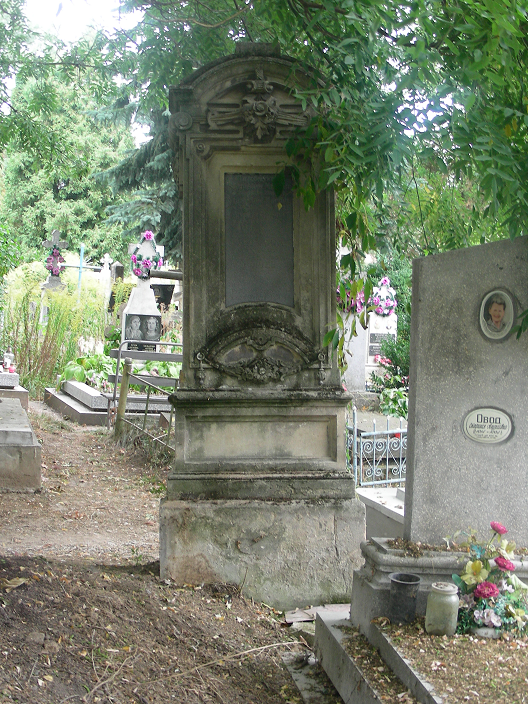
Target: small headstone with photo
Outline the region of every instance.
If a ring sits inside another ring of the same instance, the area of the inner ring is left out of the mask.
[[[129,245],[129,253],[131,257],[131,271],[137,278],[136,286],[132,291],[130,297],[122,315],[122,341],[130,340],[127,345],[127,350],[148,351],[155,352],[157,348],[155,343],[159,342],[161,334],[161,315],[157,305],[155,295],[149,280],[151,271],[162,266],[164,248],[156,245],[153,233],[147,230],[142,236],[138,245]]]

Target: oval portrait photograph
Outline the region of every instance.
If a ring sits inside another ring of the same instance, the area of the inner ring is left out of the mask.
[[[480,315],[479,320],[481,329],[484,335],[489,338],[495,340],[506,338],[511,330],[515,318],[514,303],[510,294],[503,290],[497,289],[485,295],[480,306]]]

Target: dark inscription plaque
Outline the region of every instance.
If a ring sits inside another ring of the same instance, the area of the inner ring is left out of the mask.
[[[383,341],[390,338],[394,339],[397,337],[393,334],[387,333],[371,333],[369,343],[369,356],[373,356],[381,354],[381,345]]]
[[[273,174],[248,174],[233,173],[225,175],[225,262],[226,306],[244,303],[268,302],[294,307],[293,197],[291,179],[287,177],[283,192],[280,197],[276,196],[272,184]]]

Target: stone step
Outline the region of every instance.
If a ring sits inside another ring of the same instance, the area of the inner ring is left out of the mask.
[[[58,412],[66,418],[81,425],[96,426],[102,426],[107,425],[108,420],[106,410],[93,410],[72,397],[54,388],[46,388],[44,394],[44,402],[54,410]]]
[[[78,401],[92,410],[101,410],[106,412],[108,407],[108,399],[97,390],[82,382],[80,382],[71,380],[63,382],[62,387],[61,386],[63,393]]]
[[[108,421],[107,407],[111,394],[99,394],[105,403],[104,408],[96,407],[92,408],[76,398],[68,394],[53,388],[45,388],[44,402],[65,417],[81,425],[100,426],[106,425]],[[163,412],[170,413],[170,405],[165,396],[156,397],[151,396],[149,402],[149,415]],[[146,404],[146,395],[135,395],[129,394],[127,405],[127,412],[144,413]],[[93,402],[93,397],[87,397],[87,400]]]

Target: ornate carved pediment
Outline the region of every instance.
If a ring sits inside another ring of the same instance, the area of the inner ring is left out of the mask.
[[[268,140],[274,136],[278,127],[282,127],[292,129],[297,126],[306,126],[310,118],[309,113],[302,110],[300,103],[294,102],[290,96],[283,91],[277,90],[273,83],[265,79],[262,68],[255,71],[256,78],[247,82],[245,86],[245,94],[236,107],[230,105],[210,107],[207,112],[208,123],[211,128],[217,130],[223,130],[232,125],[242,125],[245,137],[259,141]]]
[[[206,364],[226,374],[248,382],[257,383],[282,382],[286,377],[312,366],[318,362],[318,354],[305,340],[295,339],[281,330],[273,329],[249,329],[218,338],[200,353],[201,360]]]

